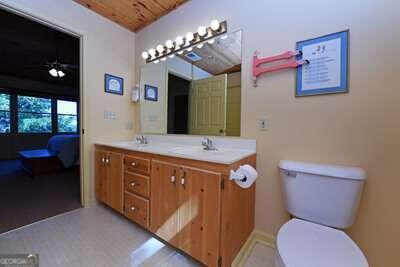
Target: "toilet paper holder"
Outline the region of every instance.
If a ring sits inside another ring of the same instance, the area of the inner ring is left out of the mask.
[[[231,170],[230,173],[230,178],[228,179],[233,180],[238,180],[242,182],[246,182],[247,180],[247,176],[239,174],[233,170]]]

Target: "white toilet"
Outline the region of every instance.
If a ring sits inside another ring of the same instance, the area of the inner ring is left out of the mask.
[[[283,182],[283,193],[286,206],[290,214],[295,217],[281,227],[277,236],[276,267],[369,267],[368,263],[363,253],[347,234],[338,229],[348,228],[353,224],[358,207],[366,175],[363,169],[351,167],[315,164],[291,161],[281,161],[279,166]]]

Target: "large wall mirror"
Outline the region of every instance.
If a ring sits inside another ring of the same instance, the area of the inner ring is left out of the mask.
[[[242,31],[235,31],[210,42],[195,46],[183,52],[158,63],[149,63],[141,68],[140,79],[141,100],[140,104],[141,116],[141,133],[210,135],[219,136],[240,136],[241,92],[241,73],[242,53],[241,49]]]

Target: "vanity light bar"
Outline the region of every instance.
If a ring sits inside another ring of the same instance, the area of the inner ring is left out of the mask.
[[[165,58],[168,56],[173,57],[175,53],[182,54],[184,50],[192,49],[190,47],[197,45],[201,45],[206,42],[213,43],[215,38],[219,36],[227,34],[227,21],[220,22],[216,20],[213,20],[209,27],[201,26],[198,29],[197,33],[188,32],[185,37],[179,36],[174,41],[168,40],[162,45],[160,44],[155,47],[157,48],[152,48],[142,53],[142,58],[148,63],[152,62],[157,63],[163,58]]]

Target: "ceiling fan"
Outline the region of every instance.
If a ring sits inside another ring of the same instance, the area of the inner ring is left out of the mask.
[[[46,63],[45,66],[49,68],[49,74],[54,77],[58,77],[61,78],[65,76],[66,75],[65,71],[68,70],[74,70],[79,69],[79,66],[75,65],[67,64],[60,63],[58,60],[54,60],[56,61]]]

